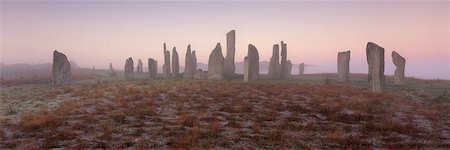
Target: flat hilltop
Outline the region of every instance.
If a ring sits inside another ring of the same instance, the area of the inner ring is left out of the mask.
[[[70,86],[54,86],[48,83],[32,84],[14,84],[0,88],[0,149],[14,148],[23,149],[61,148],[84,149],[103,148],[122,149],[126,148],[137,149],[225,149],[287,149],[310,148],[341,149],[353,148],[357,149],[378,148],[404,149],[419,148],[450,148],[450,82],[446,80],[424,80],[407,78],[404,86],[393,85],[389,77],[387,78],[385,93],[379,94],[370,92],[367,87],[367,75],[352,75],[348,84],[336,83],[335,74],[305,75],[301,80],[296,75],[288,80],[280,81],[263,79],[249,83],[236,79],[218,81],[200,80],[166,79],[146,80],[143,74],[133,81],[125,81],[120,77],[99,77],[77,80]]]

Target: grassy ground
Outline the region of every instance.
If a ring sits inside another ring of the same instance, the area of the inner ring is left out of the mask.
[[[0,149],[11,148],[28,149],[59,148],[63,147],[76,149],[93,148],[134,148],[138,149],[159,148],[173,149],[186,148],[209,148],[253,149],[260,148],[269,149],[292,148],[354,148],[358,149],[373,148],[450,148],[450,82],[441,80],[420,80],[408,78],[404,86],[392,85],[388,77],[385,94],[376,94],[368,92],[365,76],[355,74],[348,84],[337,83],[334,75],[328,75],[308,75],[301,79],[292,79],[284,81],[262,80],[246,84],[239,79],[219,81],[169,79],[146,80],[144,75],[139,76],[137,80],[128,82],[124,81],[119,77],[80,80],[69,86],[53,86],[49,84],[33,84],[9,86],[0,88]]]

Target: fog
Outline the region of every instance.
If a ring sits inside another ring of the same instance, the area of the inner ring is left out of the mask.
[[[385,74],[390,75],[394,73],[395,67],[392,62],[391,52],[395,50],[406,59],[406,76],[430,79],[450,79],[449,28],[449,2],[276,2],[178,2],[144,1],[125,2],[111,1],[84,2],[30,1],[1,1],[0,62],[6,64],[26,63],[31,64],[51,63],[53,50],[57,50],[65,54],[69,60],[75,61],[79,67],[107,69],[111,62],[116,70],[123,70],[126,58],[131,57],[136,61],[140,58],[146,68],[148,58],[156,59],[161,68],[163,60],[163,43],[166,43],[169,50],[176,46],[179,56],[180,66],[184,66],[185,53],[188,43],[196,51],[198,62],[207,64],[210,53],[219,41],[223,47],[222,52],[226,56],[226,33],[236,29],[236,62],[242,62],[247,53],[248,44],[253,44],[259,51],[260,61],[270,61],[273,44],[278,44],[283,40],[288,46],[288,58],[295,64],[303,63],[311,65],[305,68],[305,73],[327,73],[337,72],[337,52],[351,50],[350,73],[367,73],[367,64],[365,49],[367,42],[373,42],[385,48]],[[298,72],[298,68],[293,67],[293,73]]]

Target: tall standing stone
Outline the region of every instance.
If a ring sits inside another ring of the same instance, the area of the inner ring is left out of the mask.
[[[124,75],[126,80],[133,80],[134,78],[134,67],[133,60],[130,56],[126,61],[124,71]]]
[[[179,73],[179,59],[178,54],[175,47],[173,48],[172,59],[172,75],[173,77],[177,77]]]
[[[289,59],[287,62],[287,78],[290,78],[291,76],[292,67],[292,63]]]
[[[281,42],[281,62],[280,75],[280,79],[286,79],[288,78],[288,74],[286,73],[288,73],[287,58],[287,46],[282,40]]]
[[[112,77],[117,76],[117,74],[113,68],[112,63],[110,63],[110,76]]]
[[[171,72],[170,59],[170,50],[169,52],[166,48],[166,44],[164,42],[163,48],[164,46],[164,57],[163,72],[163,76],[166,77],[170,77]]]
[[[257,49],[251,44],[249,44],[248,48],[248,52],[247,57],[244,58],[244,81],[250,81],[259,79],[259,55]]]
[[[372,92],[378,93],[382,93],[384,90],[385,79],[384,70],[384,48],[381,47],[374,43],[370,42],[368,42],[366,49],[367,60],[368,64],[368,75],[369,87]]]
[[[157,75],[157,61],[151,58],[149,58],[148,61],[149,79],[155,79]]]
[[[232,30],[226,34],[227,40],[227,51],[226,56],[224,62],[224,75],[227,76],[233,75],[235,71],[235,30]]]
[[[278,79],[279,77],[280,68],[279,57],[279,46],[280,45],[277,44],[273,45],[273,51],[271,59],[270,57],[269,72],[269,78],[272,79]]]
[[[189,79],[193,79],[193,77],[195,74],[197,70],[197,61],[195,53],[195,51],[192,51],[191,53],[191,49],[190,45],[188,45],[186,54],[185,59],[185,70],[183,74],[184,78]]]
[[[337,65],[338,69],[338,81],[341,82],[348,82],[349,80],[349,76],[350,72],[349,67],[350,55],[350,51],[347,51],[343,52],[339,52],[338,55]]]
[[[139,59],[138,58],[137,72],[138,74],[142,74],[143,72],[143,64],[141,60]]]
[[[396,69],[394,75],[394,79],[393,83],[397,85],[402,85],[404,84],[404,80],[405,64],[405,58],[401,56],[401,55],[394,51],[392,53],[392,58],[393,62],[396,67]]]
[[[223,57],[221,48],[220,43],[217,43],[216,47],[214,49],[211,53],[209,57],[208,68],[208,79],[217,80],[223,79],[223,77],[224,57]]]
[[[299,66],[299,78],[302,78],[304,75],[304,63],[301,63]]]
[[[72,82],[71,71],[71,67],[70,63],[67,59],[67,58],[63,53],[59,53],[59,52],[55,50],[53,54],[52,76],[52,84],[58,84],[56,85],[65,84],[69,84]]]
[[[192,61],[191,52],[190,43],[187,48],[186,54],[185,57],[185,66],[184,70],[183,77],[187,79],[191,79],[193,78],[193,74],[194,74],[192,71]]]

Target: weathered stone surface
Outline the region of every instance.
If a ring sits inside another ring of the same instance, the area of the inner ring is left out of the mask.
[[[138,74],[142,74],[143,72],[143,64],[141,60],[139,59],[138,58],[137,72]]]
[[[133,80],[134,78],[134,67],[133,60],[130,56],[126,61],[124,71],[124,75],[126,80]]]
[[[279,55],[279,46],[280,45],[277,44],[273,45],[273,51],[271,59],[270,57],[269,72],[269,78],[272,79],[278,79],[280,74],[280,70]]]
[[[248,58],[248,56],[244,57],[244,82],[248,82],[250,79],[250,64]]]
[[[394,79],[393,83],[397,85],[403,85],[404,83],[405,65],[405,58],[398,54],[397,52],[393,51],[392,54],[392,58],[393,62],[396,67],[396,69],[394,75]]]
[[[235,30],[232,30],[226,34],[227,40],[227,50],[226,57],[224,61],[224,74],[225,76],[229,76],[233,74],[234,74],[235,70]]]
[[[163,76],[167,78],[168,76],[169,78],[171,73],[170,58],[170,50],[169,52],[166,48],[166,44],[164,42],[163,48],[164,46],[164,57],[163,72]]]
[[[384,71],[384,48],[381,47],[374,43],[370,42],[368,42],[366,49],[367,60],[369,69],[368,74],[369,88],[372,92],[381,93],[384,91],[385,78]]]
[[[193,77],[195,79],[207,79],[208,77],[208,73],[207,72],[202,70],[203,69],[198,69]]]
[[[117,74],[113,68],[112,63],[110,63],[110,76],[112,77],[117,76]]]
[[[173,48],[172,57],[172,75],[173,77],[177,77],[179,74],[179,61],[178,54],[175,47]]]
[[[55,50],[53,54],[52,76],[52,84],[58,84],[56,85],[65,84],[69,84],[72,82],[71,71],[71,67],[70,63],[67,59],[67,58],[63,53],[59,53],[59,52]]]
[[[287,78],[290,78],[291,76],[292,67],[292,63],[289,59],[287,62]]]
[[[304,75],[304,63],[301,63],[299,66],[299,78],[302,78]]]
[[[149,78],[150,79],[156,79],[157,75],[157,67],[158,69],[157,61],[151,58],[149,58],[148,61]]]
[[[217,80],[223,79],[223,70],[224,64],[223,66],[224,61],[224,57],[223,57],[221,48],[220,43],[217,43],[216,47],[215,48],[211,53],[209,57],[208,68],[208,79]]]
[[[287,46],[282,40],[281,42],[281,62],[280,75],[280,79],[286,79],[288,78],[288,74],[287,57]]]
[[[188,79],[192,79],[194,75],[196,72],[197,65],[197,61],[195,53],[195,51],[192,51],[191,53],[191,49],[190,45],[188,45],[186,54],[185,59],[185,70],[183,74],[184,78]]]
[[[191,52],[191,48],[190,43],[187,48],[186,54],[185,57],[185,66],[184,70],[183,77],[187,79],[192,79],[194,74],[193,70],[192,69],[192,61]]]
[[[349,80],[350,71],[349,68],[350,55],[350,51],[347,51],[343,52],[339,52],[338,55],[337,65],[338,69],[338,82],[348,82]]]
[[[248,52],[247,57],[244,58],[244,81],[248,81],[257,80],[259,79],[259,55],[257,49],[251,44],[249,44],[248,47]]]
[[[191,69],[193,70],[194,73],[197,69],[197,64],[196,51],[192,51],[191,55],[191,59],[192,67]]]

